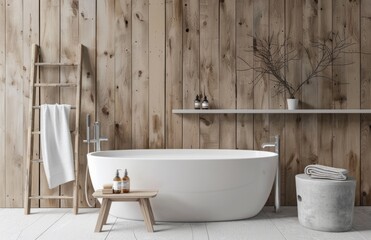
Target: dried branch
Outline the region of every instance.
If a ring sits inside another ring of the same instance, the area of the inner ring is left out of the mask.
[[[265,38],[253,37],[253,46],[247,51],[253,53],[254,59],[256,64],[252,67],[245,59],[238,57],[247,67],[239,70],[240,71],[245,71],[252,70],[256,72],[254,82],[260,81],[266,75],[271,75],[275,78],[270,79],[276,86],[276,94],[287,92],[290,98],[294,98],[305,84],[313,80],[323,79],[332,80],[334,79],[320,74],[331,65],[348,65],[353,63],[333,63],[341,58],[341,53],[346,53],[344,50],[353,45],[353,43],[349,43],[337,34],[331,33],[327,39],[320,41],[311,42],[311,48],[305,47],[301,43],[301,47],[308,57],[311,70],[299,84],[295,85],[287,80],[286,71],[289,67],[289,63],[298,59],[298,55],[299,49],[288,50],[287,46],[290,38],[284,38],[281,44],[279,41],[279,34],[275,35],[273,34]],[[311,49],[315,52],[319,54],[316,59],[311,59]]]

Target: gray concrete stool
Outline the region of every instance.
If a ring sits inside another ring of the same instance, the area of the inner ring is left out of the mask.
[[[356,181],[352,178],[347,178],[349,180],[341,181],[322,179],[315,179],[311,178],[305,174],[298,174],[296,177],[296,187],[298,211],[298,216],[300,224],[308,228],[321,231],[340,232],[350,230],[352,226],[355,195]]]

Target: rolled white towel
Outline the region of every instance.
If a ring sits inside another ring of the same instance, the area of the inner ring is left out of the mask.
[[[304,172],[309,176],[313,178],[329,179],[334,180],[347,180],[347,178],[348,170],[340,168],[329,167],[327,166],[321,165],[315,164],[317,165],[310,165],[306,166]]]

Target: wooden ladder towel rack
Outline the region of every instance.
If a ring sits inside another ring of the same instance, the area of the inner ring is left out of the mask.
[[[25,197],[24,206],[24,213],[29,215],[31,206],[31,199],[62,199],[64,200],[69,199],[73,200],[73,213],[78,214],[78,182],[79,176],[78,172],[79,141],[80,125],[79,123],[81,110],[81,96],[82,52],[82,46],[79,44],[78,51],[78,63],[49,63],[39,62],[40,48],[37,44],[33,44],[32,47],[30,79],[30,90],[29,113],[29,118],[27,138],[27,151],[26,158],[27,164],[25,189],[24,193]],[[32,164],[37,163],[39,164],[43,162],[42,159],[33,159],[33,152],[35,139],[35,135],[40,134],[39,130],[34,129],[35,119],[35,110],[40,114],[40,102],[39,106],[35,106],[36,102],[36,90],[38,87],[41,93],[41,88],[50,88],[52,87],[56,88],[65,87],[76,87],[76,105],[71,107],[71,108],[76,110],[75,125],[75,130],[70,132],[75,135],[74,142],[74,165],[75,179],[73,183],[73,196],[45,196],[40,195],[36,196],[31,196],[32,176]],[[76,83],[40,83],[38,77],[38,67],[77,67],[77,79]]]

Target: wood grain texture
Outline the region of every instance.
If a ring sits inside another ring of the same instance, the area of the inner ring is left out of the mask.
[[[303,2],[303,47],[307,49],[306,54],[303,54],[302,63],[302,73],[301,82],[305,80],[309,74],[313,71],[313,66],[319,57],[319,52],[315,49],[311,47],[313,42],[317,41],[318,37],[318,33],[319,23],[318,19],[320,11],[318,1],[307,0]],[[318,148],[317,115],[302,116],[301,117],[302,130],[301,135],[301,157],[300,161],[299,170],[302,173],[306,165],[318,163]],[[301,107],[310,109],[314,108],[318,108],[318,79],[314,78],[305,84],[305,86],[302,90],[301,100],[302,102]]]
[[[24,130],[28,129],[29,117],[30,119],[28,107],[30,99],[29,93],[30,81],[31,57],[31,49],[33,43],[39,44],[39,2],[28,1],[24,1],[23,4],[23,66],[24,82],[23,80],[24,88],[24,103],[23,114]],[[31,195],[39,195],[39,172],[40,168],[39,164],[33,164],[32,169],[32,184]],[[33,157],[35,159],[39,159],[40,155],[39,136],[34,136],[35,140],[34,142]],[[39,207],[39,201],[37,200],[31,200],[31,207]],[[39,104],[39,95],[37,89],[36,104]],[[38,127],[39,122],[38,115],[35,119],[35,123]],[[24,147],[27,147],[27,143],[24,141]],[[26,140],[26,136],[24,139]]]
[[[32,160],[34,156],[35,144],[35,139],[32,139],[36,136],[32,136],[32,132],[35,127],[35,119],[36,114],[32,106],[36,105],[36,98],[38,97],[36,93],[35,83],[38,75],[37,74],[36,68],[33,64],[38,60],[39,54],[39,46],[36,44],[32,44],[31,49],[31,62],[30,75],[29,98],[28,104],[29,106],[28,112],[27,143],[27,148],[25,158],[26,167],[24,193],[24,214],[30,214],[31,201],[29,198],[32,194],[32,188],[34,184],[33,174],[32,170],[34,170],[34,166],[32,166]],[[39,147],[39,138],[37,138],[37,144]],[[37,184],[37,188],[39,183],[38,178],[36,182]],[[34,173],[38,176],[39,172]],[[39,170],[39,166],[37,166],[37,170]],[[35,195],[39,195],[38,191]],[[39,203],[37,200],[37,206]]]
[[[366,0],[362,0],[361,3],[361,72],[361,108],[371,108],[371,73],[369,70],[371,63],[371,43],[369,40],[371,36],[371,2]],[[361,188],[361,196],[360,205],[371,205],[371,177],[370,173],[371,169],[371,160],[370,162],[371,154],[371,130],[371,116],[367,115],[362,115],[361,118]]]
[[[41,62],[60,62],[60,52],[59,48],[60,44],[60,3],[52,0],[45,0],[40,2],[40,36]],[[44,68],[40,69],[40,83],[59,83],[60,79],[59,72],[59,67],[53,67],[51,68]],[[40,91],[40,104],[52,104],[59,103],[60,97],[58,88],[50,88]],[[41,164],[40,175],[40,195],[59,195],[59,187],[49,189],[43,167]],[[59,200],[48,200],[44,199],[40,201],[40,207],[59,207]]]
[[[108,137],[108,143],[103,143],[102,147],[104,150],[103,146],[107,149],[114,149],[115,137],[114,116],[115,112],[114,97],[115,90],[114,89],[115,85],[114,72],[115,53],[114,44],[114,16],[115,2],[110,0],[106,0],[104,1],[97,1],[97,89],[100,89],[97,93],[97,118],[101,123],[101,133],[107,137]]]
[[[253,24],[254,28],[254,37],[261,39],[267,39],[269,35],[269,1],[265,0],[266,1],[254,1],[254,20]],[[260,77],[257,77],[258,73],[254,71],[254,109],[264,109],[269,108],[269,96],[270,98],[268,75],[264,75]],[[269,115],[254,115],[254,149],[260,149],[262,143],[269,140]],[[254,67],[259,66],[260,62],[254,56]]]
[[[371,153],[370,147],[371,143],[371,130],[370,132],[371,124],[371,119],[369,116],[363,115],[361,117],[361,164],[361,172],[360,181],[361,179],[360,194],[361,194],[360,205],[365,205],[369,206],[371,203],[371,199],[370,195],[371,189],[371,181],[369,172],[371,171],[370,157]]]
[[[246,109],[252,109],[254,105],[254,89],[253,84],[254,78],[254,72],[251,70],[245,71],[248,67],[244,60],[251,66],[253,66],[253,54],[250,49],[253,44],[253,8],[253,0],[237,0],[236,5],[236,74],[237,108]],[[251,134],[253,131],[253,115],[243,114],[245,115],[237,115],[237,126],[236,147],[239,149],[253,149],[253,135]]]
[[[149,148],[165,148],[165,29],[165,0],[150,0],[149,3],[149,57]]]
[[[0,0],[0,111],[4,113],[6,109],[6,23],[6,0]],[[5,207],[6,205],[6,157],[5,159],[6,153],[6,115],[1,113],[0,118],[0,181],[4,184],[0,184],[0,207]]]
[[[285,139],[284,143],[285,155],[285,159],[281,159],[281,161],[285,162],[285,188],[282,193],[285,194],[285,200],[282,204],[291,205],[296,205],[295,182],[295,175],[299,173],[300,165],[301,125],[301,115],[285,115]],[[287,0],[286,3],[286,13],[293,13],[291,14],[286,14],[286,36],[289,40],[287,44],[287,51],[290,51],[299,47],[303,40],[302,28],[303,20],[303,1]],[[295,84],[299,84],[301,80],[302,63],[302,52],[298,52],[298,57],[289,63],[286,73],[288,81]],[[301,98],[300,93],[297,97],[300,101]]]
[[[339,34],[342,38],[346,38],[347,42],[354,44],[346,50],[348,53],[342,53],[340,59],[334,62],[333,69],[333,76],[335,80],[333,91],[333,99],[335,108],[360,108],[360,40],[360,0],[350,1],[341,0],[339,1],[333,1],[333,27],[334,32]],[[347,116],[338,116],[334,117],[333,130],[334,135],[333,164],[336,167],[341,167],[349,169],[349,174],[357,180],[355,205],[360,205],[360,115],[349,115]]]
[[[132,146],[131,138],[132,139],[131,123],[132,119],[131,114],[131,104],[132,106],[131,98],[132,94],[131,89],[132,80],[131,79],[131,61],[132,55],[131,46],[131,28],[132,24],[131,13],[131,0],[116,0],[115,3],[115,64],[115,107],[114,111],[115,125],[115,149],[130,149]]]
[[[184,0],[182,4],[183,8],[183,108],[190,109],[194,108],[194,102],[196,95],[200,95],[199,85],[200,71],[199,69],[200,65],[199,61],[200,47],[200,30],[199,23],[200,25],[199,15],[200,17],[199,8],[199,0]],[[183,148],[199,148],[199,117],[197,113],[196,115],[183,116]]]
[[[182,108],[182,93],[183,95],[182,86],[183,82],[182,77],[182,8],[182,1],[178,0],[168,1],[166,3],[166,90],[166,130],[166,148],[182,148],[182,116],[171,114],[173,108]]]
[[[270,0],[266,0],[264,1],[254,1],[253,9],[253,13],[254,43],[256,38],[261,39],[268,39],[270,36]],[[254,98],[253,105],[254,109],[265,109],[269,108],[270,100],[271,96],[270,89],[269,75],[261,75],[260,77],[258,72],[254,71]],[[261,149],[261,144],[270,141],[270,131],[269,133],[270,125],[270,115],[266,114],[261,114],[257,115],[254,115],[254,129],[253,133],[254,141],[254,149]],[[262,63],[254,56],[253,67],[259,67]],[[268,200],[268,204],[271,204],[272,200],[272,192],[271,196]]]
[[[96,83],[97,88],[96,95],[97,99],[96,106],[97,107],[96,114],[96,119],[100,122],[101,130],[101,136],[104,136],[108,138],[108,143],[101,143],[101,150],[108,149],[113,149],[115,146],[115,127],[114,123],[115,109],[115,95],[114,97],[115,89],[115,80],[114,76],[115,58],[115,48],[114,44],[115,36],[114,26],[115,17],[113,13],[115,8],[115,1],[107,0],[102,1],[97,1],[96,30]]]
[[[219,2],[216,0],[201,0],[200,3],[200,90],[203,94],[208,96],[210,108],[220,108],[219,99],[219,20]],[[200,115],[200,148],[219,148],[219,115]]]
[[[276,0],[274,1],[270,1],[269,12],[269,34],[275,37],[278,44],[283,45],[285,40],[285,0]],[[280,135],[280,142],[285,142],[285,115],[276,114],[269,116],[269,135],[272,136]],[[284,109],[285,107],[286,97],[285,92],[277,93],[276,90],[277,86],[270,81],[269,87],[270,91],[269,96],[269,108],[274,109]],[[284,161],[285,157],[285,151],[284,146],[282,143],[280,146],[280,169],[281,189],[285,189],[285,165]],[[274,205],[274,197],[273,190],[268,200],[268,205]],[[284,198],[285,191],[281,191],[281,202]],[[281,49],[281,53],[284,54],[285,49]],[[284,74],[286,69],[282,70]]]
[[[228,1],[220,1],[220,26],[219,30],[220,48],[219,52],[220,70],[219,97],[220,99],[219,104],[220,108],[236,108],[236,51],[235,47],[236,37],[235,23],[236,21],[236,0],[230,0]],[[236,149],[236,115],[220,115],[220,148],[227,149]]]
[[[332,155],[333,140],[332,135],[333,135],[332,131],[333,115],[317,115],[318,150],[318,163],[323,165],[327,165],[331,166],[333,159]],[[318,37],[321,41],[331,37],[332,29],[332,1],[322,0],[318,2]],[[318,98],[317,107],[320,108],[333,109],[332,94],[332,87],[333,81],[325,79],[321,79],[318,83],[317,88],[318,94]],[[332,79],[332,65],[327,68],[320,74],[327,78]],[[328,41],[328,46],[332,48],[332,43]]]
[[[102,149],[160,148],[222,148],[257,149],[273,135],[281,134],[281,146],[282,204],[296,205],[294,176],[306,165],[312,162],[348,168],[357,179],[357,203],[370,205],[370,132],[371,118],[367,115],[294,114],[284,115],[224,115],[210,114],[188,115],[172,114],[173,109],[192,108],[196,93],[207,94],[212,109],[231,108],[286,109],[286,94],[275,95],[275,86],[266,77],[255,86],[249,83],[255,78],[252,71],[237,71],[243,66],[238,57],[242,57],[252,64],[257,63],[252,53],[245,51],[254,43],[250,35],[266,36],[280,33],[278,39],[289,38],[286,51],[310,44],[312,40],[323,40],[332,31],[354,43],[334,66],[327,69],[322,75],[335,78],[335,82],[321,80],[307,84],[298,96],[301,101],[301,108],[343,109],[370,108],[371,90],[369,71],[370,59],[369,32],[370,4],[365,0],[260,0],[199,0],[104,0],[100,1],[80,0],[43,1],[0,0],[0,108],[4,113],[0,118],[0,170],[0,206],[22,206],[21,180],[14,178],[23,168],[23,158],[26,147],[20,136],[24,136],[28,116],[24,110],[28,102],[30,47],[32,43],[40,43],[43,61],[75,61],[77,43],[84,44],[82,84],[81,140],[86,137],[85,116],[89,113],[94,121],[100,119],[102,126],[102,136],[109,136],[109,143],[102,143]],[[298,84],[310,70],[310,61],[318,58],[319,52],[311,50],[309,59],[300,51],[296,60],[291,61],[285,70],[290,82]],[[45,67],[41,74],[42,81],[71,82],[75,80],[75,71],[66,67]],[[58,92],[48,90],[41,100],[72,101],[69,87]],[[80,175],[79,189],[83,190],[86,162],[87,145],[80,143],[79,171]],[[33,193],[49,193],[41,168],[41,176],[34,174]],[[42,206],[59,206],[58,201],[42,200]],[[53,194],[66,194],[71,190],[63,188],[49,191]],[[80,206],[86,206],[83,191],[79,191]],[[39,146],[34,145],[35,158],[39,157]],[[23,105],[21,113],[11,110]],[[343,67],[337,63],[353,62]],[[38,165],[34,164],[34,173],[38,171]],[[33,207],[38,206],[38,201],[33,201]],[[88,192],[93,192],[90,182]]]
[[[23,61],[22,42],[23,38],[22,33],[22,18],[19,18],[19,9],[22,9],[22,0],[15,1],[6,1],[6,21],[5,26],[7,34],[6,35],[6,47],[5,51],[6,63],[6,91],[5,96],[6,100],[5,109],[5,125],[6,129],[5,133],[6,149],[5,153],[6,165],[5,169],[6,181],[6,207],[13,207],[22,206],[23,201],[23,177],[24,173],[23,154],[24,153],[23,142],[20,138],[24,134],[23,125],[23,108],[19,106],[23,106],[23,82],[21,81],[23,76]]]
[[[141,149],[149,147],[149,122],[148,118],[149,114],[148,101],[149,84],[148,45],[149,40],[148,37],[148,0],[140,0],[136,1],[132,1],[132,69],[132,142],[132,147]]]
[[[79,52],[77,48],[79,42],[78,31],[78,3],[74,0],[61,0],[61,24],[61,32],[68,32],[71,34],[61,34],[60,39],[60,62],[65,63],[76,63]],[[76,83],[78,79],[78,73],[77,68],[73,67],[64,67],[60,69],[60,83]],[[65,87],[60,89],[60,102],[62,103],[69,104],[73,106],[76,105],[76,87]],[[73,196],[73,182],[64,184],[60,186],[60,195]],[[70,111],[70,129],[74,130],[75,126],[74,125],[76,117],[76,111]],[[72,201],[61,200],[61,207],[72,207]],[[73,135],[71,135],[71,140],[74,140]]]
[[[96,6],[96,2],[88,0],[79,0],[79,41],[84,46],[82,58],[82,83],[81,100],[82,102],[80,128],[81,139],[86,139],[86,132],[85,115],[90,114],[92,119],[97,119],[96,116]],[[87,162],[86,155],[88,151],[87,144],[80,142],[79,172],[79,176],[80,176],[78,189],[84,189],[85,170]],[[84,191],[78,191],[79,206],[87,206],[85,202]],[[88,194],[91,194],[93,191],[91,183],[88,188]],[[91,145],[91,151],[93,150]]]

